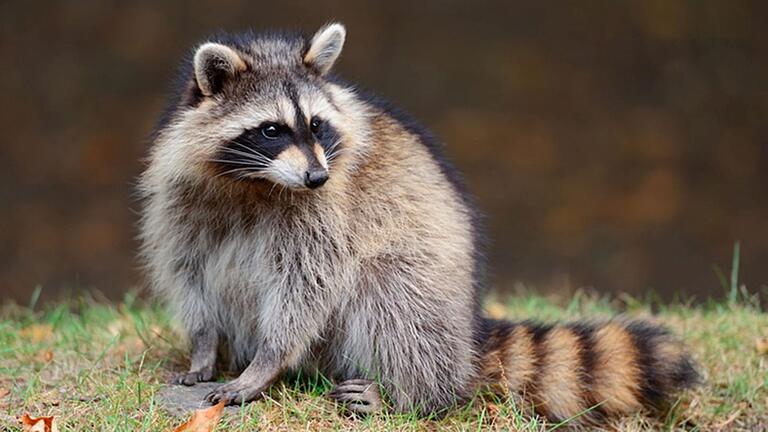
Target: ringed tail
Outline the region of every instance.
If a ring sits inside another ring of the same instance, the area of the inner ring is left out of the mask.
[[[665,409],[681,391],[696,384],[699,379],[695,364],[678,340],[664,327],[645,321],[613,320],[601,323],[579,322],[558,325],[540,324],[528,321],[512,322],[486,319],[481,354],[481,378],[497,393],[511,395],[526,406],[532,406],[537,413],[554,422],[577,418],[576,422],[588,422],[643,410],[657,411]]]

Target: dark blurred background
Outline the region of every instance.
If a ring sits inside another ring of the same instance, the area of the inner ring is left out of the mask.
[[[166,90],[180,58],[207,35],[220,30],[294,28],[310,33],[326,21],[338,18],[348,26],[348,41],[336,71],[411,112],[442,139],[488,216],[494,286],[503,291],[520,282],[544,291],[591,287],[603,292],[659,293],[664,297],[720,297],[724,292],[712,267],[719,264],[727,273],[734,241],[741,240],[741,280],[755,291],[768,284],[768,2],[681,0],[550,2],[491,1],[267,2],[229,0],[149,2],[82,1],[3,1],[0,11],[0,299],[27,300],[38,285],[47,299],[82,290],[99,290],[112,299],[143,282],[135,260],[137,205],[131,194],[153,125],[163,108]]]

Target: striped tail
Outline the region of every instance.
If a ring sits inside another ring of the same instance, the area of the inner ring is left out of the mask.
[[[532,405],[536,412],[554,422],[579,417],[578,422],[598,422],[608,416],[615,416],[645,409],[660,410],[665,408],[681,390],[693,386],[698,380],[695,364],[676,339],[663,327],[642,321],[629,321],[615,320],[602,323],[590,323],[580,322],[555,326],[539,324],[527,321],[517,323],[487,319],[485,323],[481,367],[482,379],[496,391],[519,396],[524,403]]]

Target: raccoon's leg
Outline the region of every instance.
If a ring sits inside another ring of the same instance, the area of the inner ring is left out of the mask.
[[[190,368],[188,372],[178,374],[172,379],[172,383],[190,386],[198,382],[212,381],[216,374],[216,362],[218,343],[218,335],[212,327],[208,326],[201,328],[190,335],[192,347],[191,362]]]
[[[379,385],[374,381],[366,379],[353,379],[338,383],[328,395],[329,397],[342,404],[350,411],[357,414],[371,414],[381,411],[383,407],[381,400]]]
[[[186,265],[182,266],[167,285],[169,289],[168,294],[176,316],[186,330],[191,342],[191,363],[188,372],[176,375],[170,382],[189,386],[199,382],[210,381],[214,379],[216,374],[216,366],[219,338],[219,334],[213,318],[214,313],[211,309],[211,300],[205,298],[201,270],[197,263],[201,261],[193,256],[185,256],[183,261]]]
[[[215,389],[206,396],[206,400],[211,403],[217,403],[222,400],[226,400],[228,404],[239,404],[257,399],[279,376],[285,370],[299,365],[310,348],[313,342],[317,340],[329,321],[329,316],[336,307],[340,293],[333,290],[329,290],[316,283],[316,277],[302,274],[300,270],[292,273],[287,286],[275,287],[259,306],[261,310],[255,313],[258,321],[259,336],[256,342],[257,346],[255,354],[251,362],[238,378]]]
[[[339,332],[341,339],[336,367],[345,378],[367,377],[376,378],[393,409],[398,412],[417,412],[423,415],[440,412],[465,398],[468,394],[469,383],[474,374],[474,344],[472,340],[472,298],[459,289],[456,275],[449,270],[426,274],[427,266],[414,267],[409,264],[414,261],[389,256],[377,262],[374,270],[361,272],[364,276],[358,289],[361,294],[342,313],[343,330]],[[369,397],[370,393],[361,395],[351,394],[353,389],[362,394],[361,387],[341,387],[336,393],[352,398]]]
[[[279,376],[283,369],[279,357],[269,350],[259,349],[256,354],[253,360],[237,379],[231,381],[216,388],[206,395],[205,400],[212,404],[224,401],[229,405],[235,405],[254,400],[259,398],[262,394]]]

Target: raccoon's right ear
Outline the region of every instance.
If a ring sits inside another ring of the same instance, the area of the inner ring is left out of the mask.
[[[196,82],[201,93],[205,96],[211,96],[221,91],[226,80],[247,69],[247,65],[242,59],[233,49],[221,44],[208,42],[198,48],[194,56],[194,69]]]

